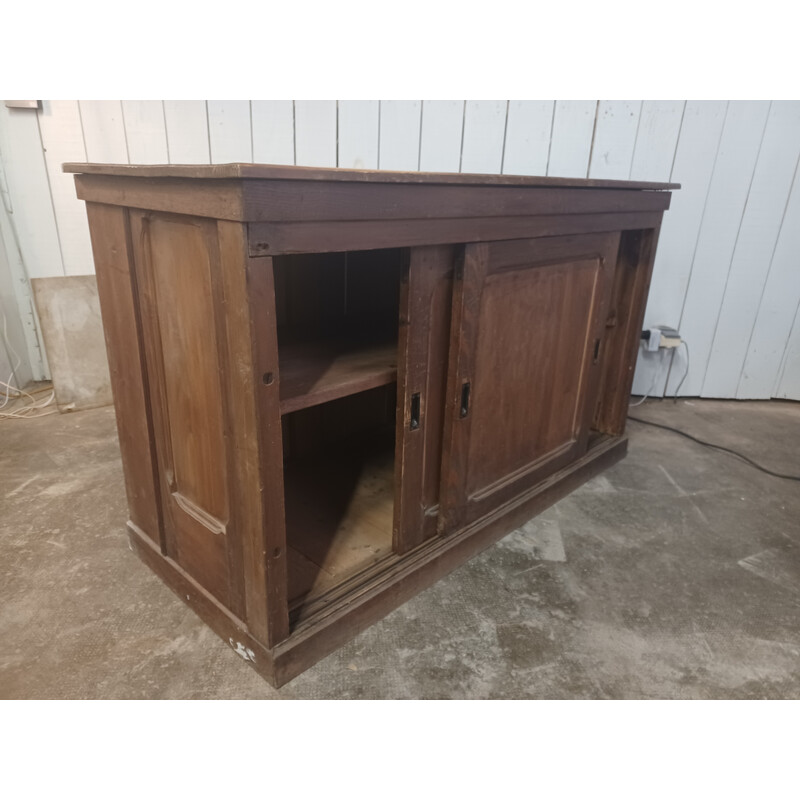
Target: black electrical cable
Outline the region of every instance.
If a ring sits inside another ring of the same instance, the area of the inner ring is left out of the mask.
[[[790,475],[775,472],[764,467],[748,457],[738,452],[720,445],[704,441],[684,431],[665,425],[645,420],[635,417],[629,415],[627,418],[636,422],[676,433],[701,445],[725,452],[734,456],[740,459],[759,470],[771,476],[794,481],[800,481],[800,476]]]

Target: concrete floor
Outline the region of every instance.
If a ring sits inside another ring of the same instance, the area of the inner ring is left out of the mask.
[[[0,698],[800,698],[800,485],[762,474],[731,457],[698,446],[678,436],[632,423],[629,457],[417,597],[280,690],[273,690],[169,591],[128,549],[124,531],[126,510],[113,410],[109,408],[0,424]],[[779,471],[800,473],[800,404],[699,401],[648,401],[635,415],[673,425],[742,451]]]

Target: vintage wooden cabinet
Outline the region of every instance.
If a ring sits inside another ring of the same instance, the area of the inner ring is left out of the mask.
[[[211,166],[127,166],[67,164],[88,212],[130,511],[129,536],[135,550],[233,649],[275,685],[281,685],[459,564],[624,455],[627,404],[659,228],[674,184],[569,179],[359,171],[239,164]]]

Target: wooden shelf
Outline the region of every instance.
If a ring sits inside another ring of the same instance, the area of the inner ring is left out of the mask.
[[[395,382],[397,377],[397,341],[360,341],[349,339],[336,339],[310,343],[290,344],[279,347],[280,391],[280,412],[285,414]]]

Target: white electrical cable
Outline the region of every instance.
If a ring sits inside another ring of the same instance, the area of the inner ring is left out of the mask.
[[[14,374],[21,364],[21,358],[9,340],[7,333],[7,318],[0,308],[3,323],[2,328],[3,339],[9,353],[16,362],[13,366],[7,382],[0,380],[0,385],[4,399],[0,407],[0,419],[31,419],[58,413],[58,408],[39,413],[32,413],[48,407],[55,399],[55,394],[51,386],[29,392],[11,384]],[[13,400],[21,400],[26,397],[31,402],[8,411],[2,411]],[[38,400],[32,395],[49,389],[52,393],[45,401]]]

